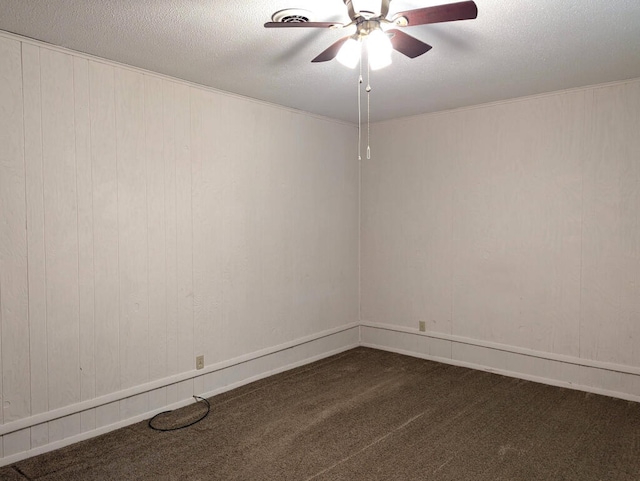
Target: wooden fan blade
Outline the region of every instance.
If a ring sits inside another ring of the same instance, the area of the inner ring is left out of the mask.
[[[339,23],[333,22],[268,22],[264,24],[264,28],[321,28],[342,27],[343,25]]]
[[[331,60],[336,57],[341,47],[349,38],[349,35],[337,41],[312,60],[312,62],[323,62]]]
[[[455,3],[417,9],[397,13],[391,20],[399,26],[411,26],[436,23],[470,19],[476,19],[478,13],[476,4],[472,1],[465,1],[463,2]],[[406,25],[402,22],[402,18],[406,19]]]
[[[391,42],[394,49],[399,52],[410,58],[415,58],[429,51],[433,47],[397,29],[392,29],[385,32],[393,34],[391,38]]]

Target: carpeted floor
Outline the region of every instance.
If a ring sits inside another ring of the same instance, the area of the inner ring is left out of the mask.
[[[514,480],[640,481],[640,404],[574,391],[365,348],[357,349],[265,379],[210,399],[212,411],[205,420],[185,430],[164,433],[150,430],[144,422],[0,469],[0,480],[16,480],[278,480],[350,481],[365,480],[413,480],[454,481]],[[161,421],[167,426],[196,417],[204,410],[201,403],[184,408]]]

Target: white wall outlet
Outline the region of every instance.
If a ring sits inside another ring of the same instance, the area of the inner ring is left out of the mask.
[[[421,332],[425,332],[426,330],[426,325],[425,321],[419,321],[419,331]]]
[[[204,355],[201,355],[196,357],[196,369],[199,370],[204,368]]]

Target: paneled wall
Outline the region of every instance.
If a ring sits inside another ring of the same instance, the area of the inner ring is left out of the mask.
[[[372,128],[372,159],[362,162],[360,203],[355,127],[195,86],[0,33],[0,457],[0,465],[86,438],[186,403],[193,394],[212,394],[361,343],[488,370],[640,400],[640,80],[376,124]],[[196,355],[205,355],[205,370],[195,371]],[[361,320],[357,316],[359,256]]]
[[[217,92],[53,48],[0,33],[0,231],[1,421],[4,427],[4,456],[12,455],[107,426],[220,387],[194,377],[195,356],[204,354],[206,367],[231,365],[230,360],[248,361],[253,354],[266,355],[304,343],[296,358],[282,358],[283,364],[246,372],[246,377],[316,355],[312,341],[320,335],[335,334],[350,326],[355,336],[344,339],[343,347],[357,341],[358,301],[358,167],[353,126]],[[114,401],[95,406],[94,399]],[[52,412],[65,416],[50,420]]]
[[[503,371],[620,393],[640,400],[640,127],[640,80],[636,80],[377,124],[373,128],[373,159],[362,164],[362,225],[361,312],[364,343],[473,364]],[[425,321],[425,332],[419,332],[419,321]]]

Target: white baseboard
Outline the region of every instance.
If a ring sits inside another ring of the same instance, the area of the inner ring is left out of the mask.
[[[210,397],[275,374],[360,346],[369,347],[527,380],[640,402],[640,371],[635,367],[580,360],[576,358],[518,348],[437,333],[425,333],[398,326],[364,323],[354,323],[213,365],[201,370],[184,373],[50,412],[0,426],[0,466],[4,466],[118,429],[149,418],[161,411],[176,409],[194,402],[193,395]]]
[[[207,367],[203,370],[192,371],[149,383],[88,401],[20,420],[3,426],[0,438],[0,466],[4,466],[118,429],[149,418],[160,412],[182,407],[194,402],[193,395],[210,397],[275,374],[322,359],[359,346],[359,325],[354,323],[310,336]]]
[[[640,402],[640,376],[636,367],[610,364],[584,360],[578,358],[522,349],[436,333],[432,334],[397,326],[366,323],[360,325],[361,337],[361,346],[384,350],[449,364],[481,370],[512,377],[633,401]]]

